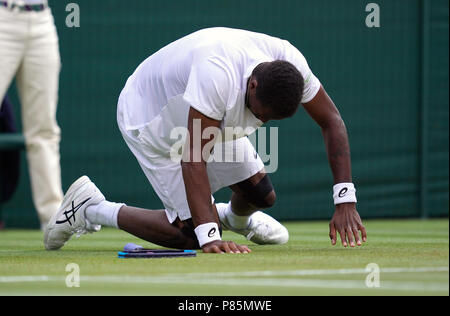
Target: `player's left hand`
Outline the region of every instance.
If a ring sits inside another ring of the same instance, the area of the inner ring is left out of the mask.
[[[359,231],[361,231],[362,242],[367,242],[367,237],[366,230],[362,223],[360,216],[356,209],[356,203],[345,203],[336,205],[336,209],[332,219],[330,223],[330,234],[329,234],[333,247],[337,241],[337,231],[340,235],[341,241],[343,246],[346,247],[350,244],[350,247],[355,247],[355,242],[356,240],[356,245],[361,246],[361,239],[359,235]]]
[[[203,245],[202,249],[204,253],[250,253],[251,251],[247,246],[243,245],[239,245],[231,241],[228,241],[216,240],[211,242],[204,245]]]

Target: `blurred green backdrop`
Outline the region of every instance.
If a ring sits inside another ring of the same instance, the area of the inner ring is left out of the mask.
[[[123,141],[116,125],[116,105],[119,94],[127,79],[141,61],[166,44],[199,29],[214,26],[225,26],[261,32],[287,39],[302,51],[312,68],[340,110],[348,128],[352,150],[353,176],[358,192],[358,209],[362,217],[416,217],[449,216],[449,144],[448,45],[449,13],[447,0],[379,0],[381,23],[379,28],[366,27],[366,5],[371,1],[351,0],[256,0],[85,0],[50,0],[60,39],[60,47],[63,64],[60,83],[58,120],[62,129],[61,157],[64,192],[79,175],[88,174],[109,199],[147,208],[161,208],[162,205]],[[320,130],[302,109],[295,117],[269,126],[279,126],[279,170],[271,176],[278,195],[276,206],[268,212],[281,220],[306,219],[329,219],[334,210],[331,194],[333,182]],[[22,153],[23,171],[19,187],[13,199],[3,206],[3,217],[8,227],[38,227],[38,222],[32,202],[25,157]],[[78,3],[81,11],[80,28],[66,27],[66,5],[72,2]],[[227,201],[231,192],[228,188],[216,194],[216,200]],[[13,87],[10,91],[19,118],[19,103]]]

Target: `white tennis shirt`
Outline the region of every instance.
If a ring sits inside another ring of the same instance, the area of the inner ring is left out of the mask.
[[[278,60],[288,61],[295,65],[304,78],[305,84],[303,93],[302,104],[311,101],[320,88],[320,82],[312,73],[303,55],[287,41],[260,33],[221,27],[200,30],[169,44],[146,59],[136,70],[128,80],[120,96],[119,109],[123,114],[123,124],[127,130],[140,130],[147,143],[159,151],[166,151],[176,140],[169,137],[174,127],[187,127],[188,109],[192,107],[210,118],[221,121],[221,127],[239,127],[256,130],[262,124],[245,105],[245,97],[248,80],[257,64]]]

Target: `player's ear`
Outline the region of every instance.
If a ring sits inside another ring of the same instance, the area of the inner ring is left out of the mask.
[[[257,85],[258,87],[258,82],[256,78],[252,76],[250,79],[249,86],[250,89],[256,89]]]

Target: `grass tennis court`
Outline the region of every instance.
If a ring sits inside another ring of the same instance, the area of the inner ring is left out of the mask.
[[[29,230],[8,230],[0,232],[0,295],[111,295],[212,296],[345,295],[449,295],[449,230],[448,219],[436,220],[369,220],[365,222],[370,239],[362,248],[352,249],[330,246],[327,222],[285,222],[290,232],[290,242],[281,246],[265,246],[251,245],[252,254],[214,255],[200,253],[194,258],[152,259],[117,259],[117,252],[129,241],[148,247],[155,247],[119,230],[105,229],[99,233],[72,239],[62,251],[48,252],[43,249],[41,232]],[[376,263],[380,269],[380,288],[368,288],[365,283],[368,273],[364,270],[369,263]],[[80,287],[66,287],[66,278],[69,273],[65,269],[70,262],[80,266]],[[226,231],[223,238],[245,243],[245,238]]]

